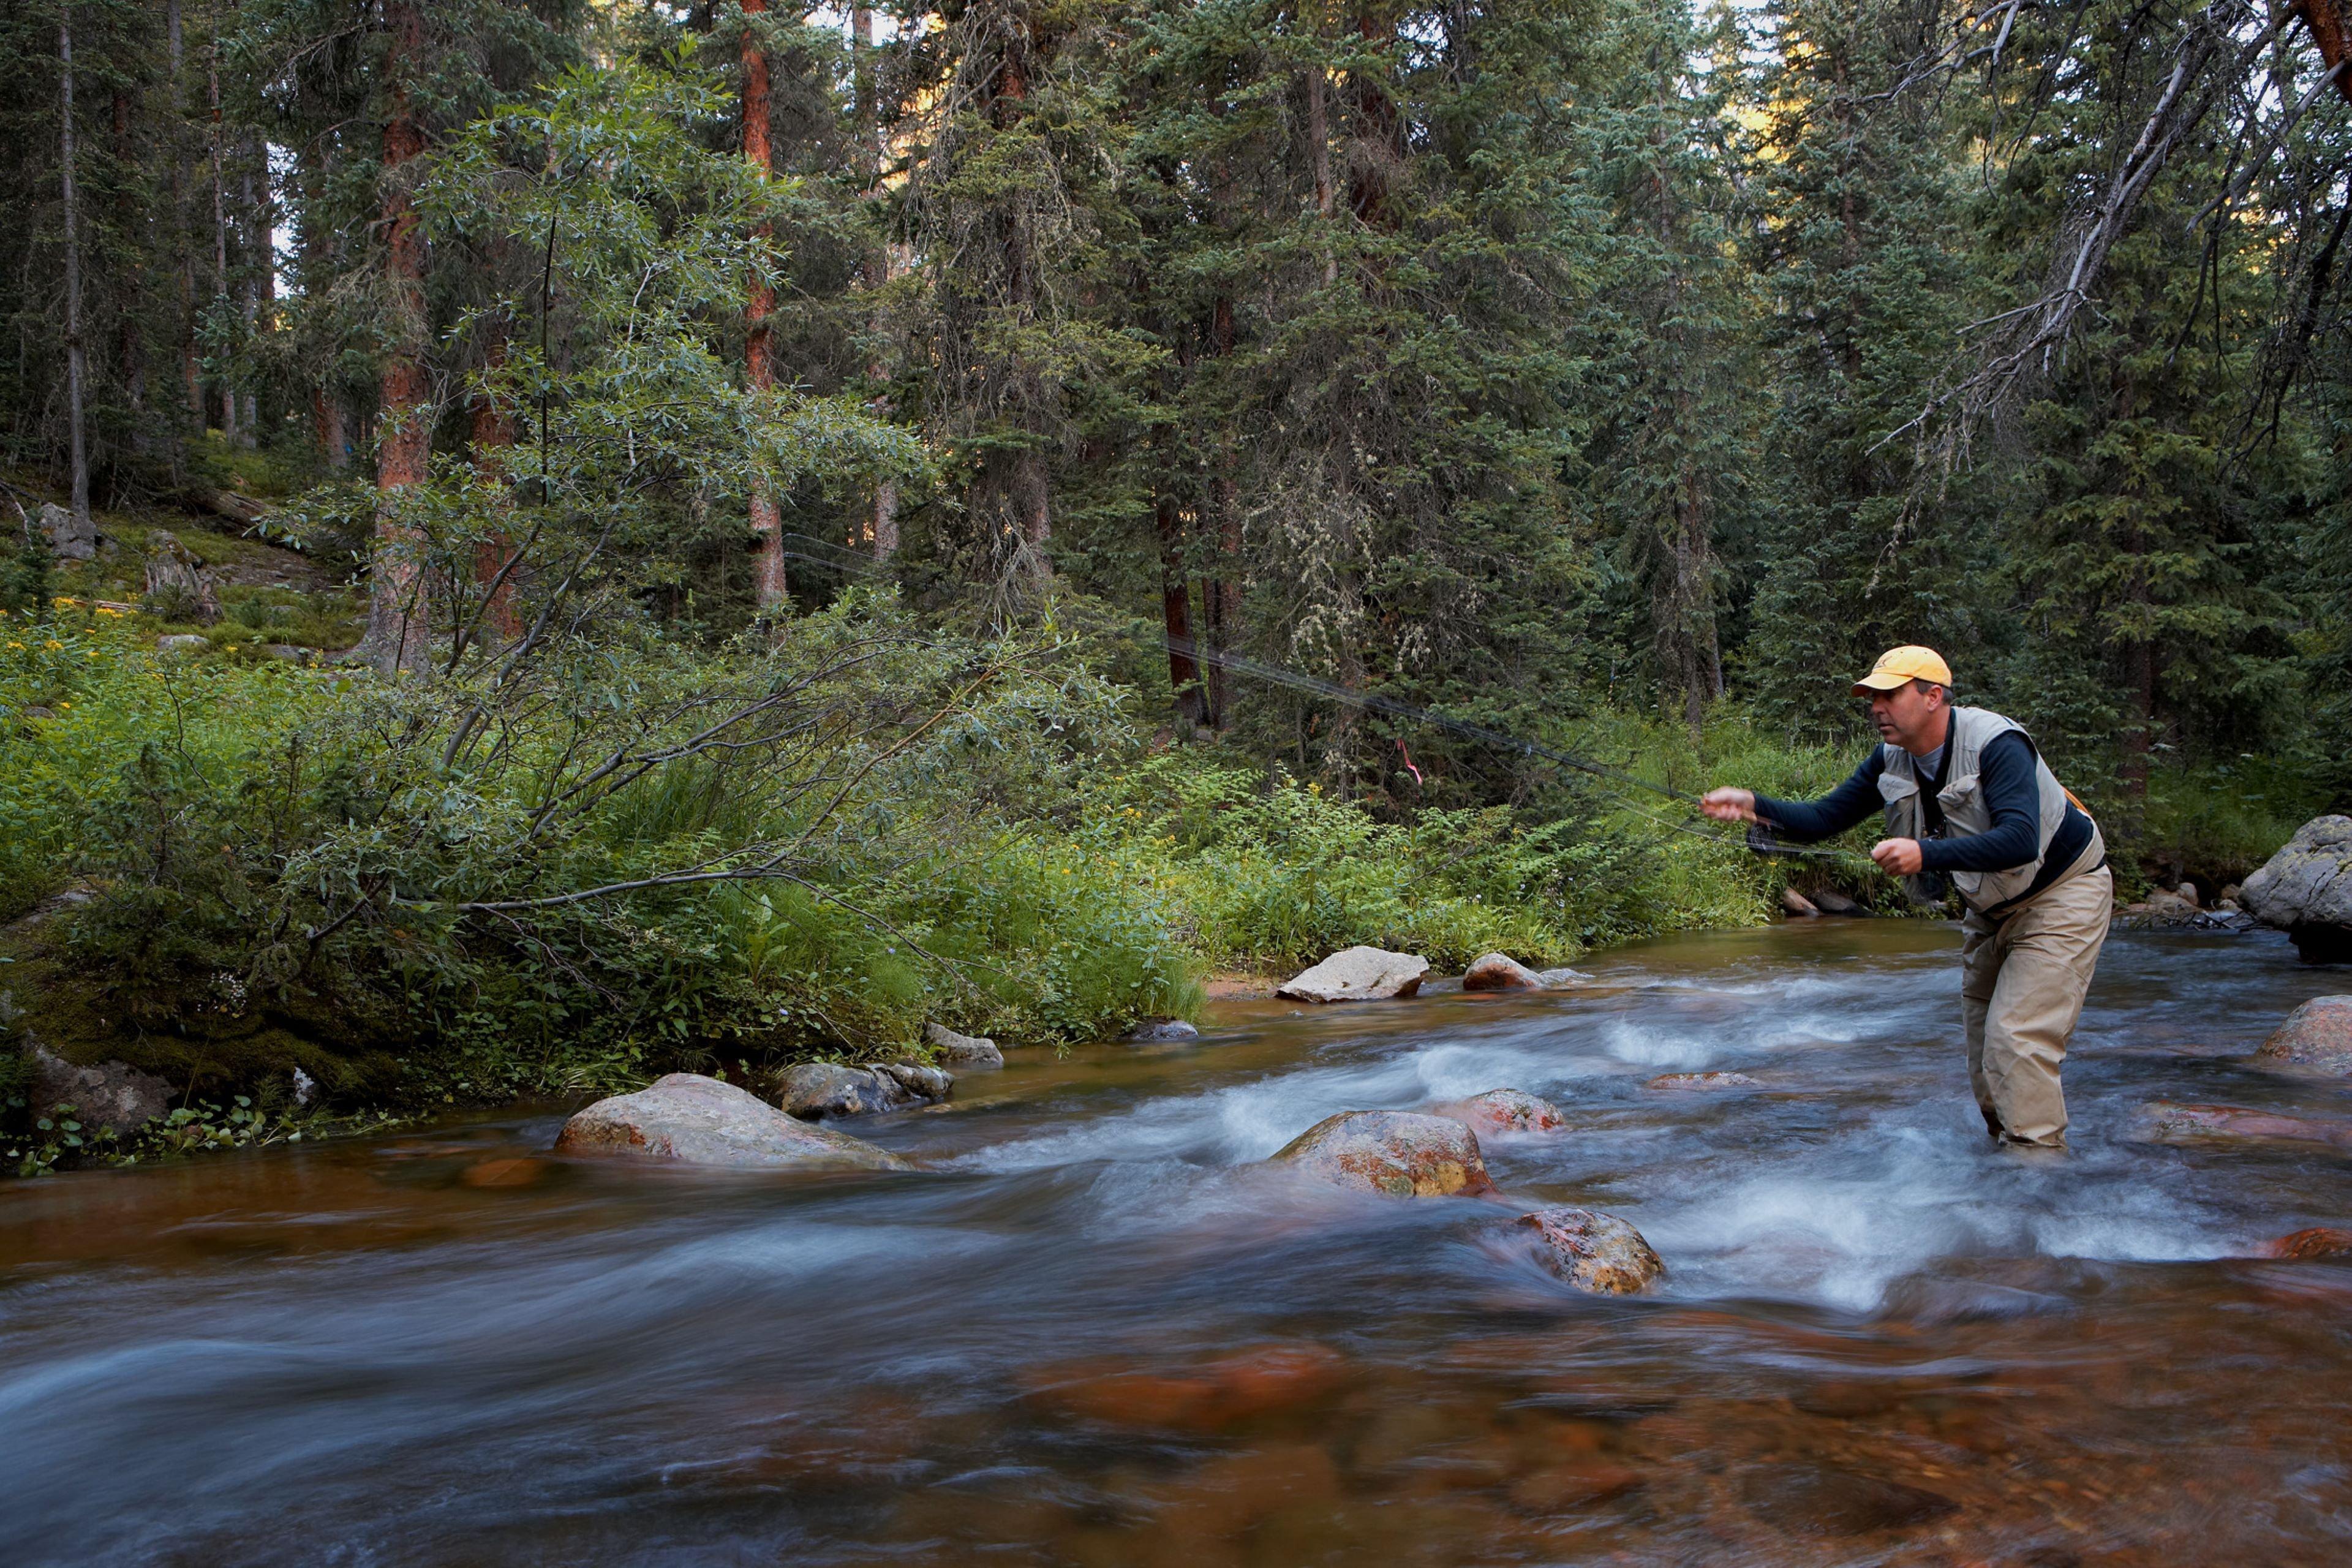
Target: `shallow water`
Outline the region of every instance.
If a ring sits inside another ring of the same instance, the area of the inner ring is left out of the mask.
[[[2326,1145],[2134,1142],[2135,1110],[2149,1100],[2221,1101],[2330,1120],[2352,1113],[2352,1089],[2254,1071],[2242,1058],[2294,1004],[2352,978],[2300,965],[2280,938],[2120,933],[2110,944],[2067,1073],[2074,1152],[2053,1161],[1989,1149],[1960,1061],[1954,931],[1913,923],[1826,921],[1627,948],[1591,962],[1592,990],[1324,1008],[1230,1003],[1196,1044],[1094,1048],[962,1078],[950,1106],[853,1128],[930,1166],[921,1173],[783,1179],[542,1161],[558,1113],[0,1187],[0,1563],[311,1564],[853,1563],[2341,1563],[2352,1546],[2352,1266],[2246,1259],[2269,1237],[2352,1217],[2352,1159]],[[1249,1166],[1332,1110],[1413,1106],[1507,1084],[1553,1098],[1575,1123],[1566,1135],[1486,1142],[1490,1168],[1512,1200],[1601,1206],[1640,1226],[1671,1270],[1654,1296],[1606,1300],[1568,1293],[1514,1244],[1506,1206],[1339,1197]],[[1667,1093],[1644,1087],[1655,1074],[1709,1068],[1760,1079],[1748,1091]]]

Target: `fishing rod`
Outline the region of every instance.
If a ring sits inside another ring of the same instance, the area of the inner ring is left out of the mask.
[[[1392,698],[1352,690],[1335,682],[1171,634],[1158,639],[1167,652],[1276,685],[1318,695],[1343,705],[1445,731],[1496,748],[1564,767],[1624,787],[1646,792],[1690,807],[1703,807],[1700,796],[1584,756]],[[1685,836],[1763,855],[1786,855],[1816,859],[1872,861],[1855,850],[1782,844],[1773,833],[1783,825],[1759,816],[1744,838],[1710,831],[1649,812],[1620,790],[1599,792],[1644,819]],[[781,553],[845,570],[877,576],[886,570],[880,563],[856,556],[845,546],[795,531],[780,536],[839,552],[849,560],[824,560],[787,550]]]

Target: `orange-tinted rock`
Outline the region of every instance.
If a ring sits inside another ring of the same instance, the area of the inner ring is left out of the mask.
[[[1187,1369],[1139,1368],[1100,1361],[1052,1369],[1032,1388],[1031,1400],[1065,1415],[1105,1425],[1135,1428],[1211,1431],[1307,1404],[1340,1386],[1346,1364],[1335,1352],[1315,1344],[1275,1344],[1237,1352]]]
[[[1549,1271],[1571,1285],[1592,1293],[1636,1294],[1664,1275],[1664,1266],[1652,1247],[1631,1225],[1617,1217],[1585,1209],[1562,1206],[1522,1215],[1517,1224],[1536,1232],[1538,1258]]]
[[[1820,909],[1803,895],[1793,889],[1784,889],[1780,900],[1786,913],[1794,918],[1814,918],[1821,914]]]
[[[2265,1065],[2289,1066],[2338,1073],[2352,1073],[2352,994],[2315,997],[2294,1009],[2254,1054]]]
[[[2273,1240],[2259,1249],[2257,1256],[2291,1260],[2313,1260],[2352,1255],[2352,1231],[2324,1226],[2306,1228]]]
[[[2352,1146],[2352,1127],[2232,1106],[2153,1102],[2143,1108],[2137,1136],[2147,1142],[2190,1142],[2207,1140],[2316,1143],[2337,1147]]]
[[[1562,1130],[1569,1124],[1563,1113],[1550,1102],[1521,1089],[1507,1088],[1489,1090],[1465,1100],[1431,1106],[1429,1114],[1461,1121],[1479,1134],[1547,1132]]]
[[[483,1160],[467,1167],[460,1175],[465,1185],[478,1188],[527,1186],[539,1181],[551,1167],[547,1161],[531,1157]]]
[[[1462,981],[1462,989],[1467,992],[1541,990],[1545,984],[1536,973],[1503,953],[1490,952],[1479,957],[1470,965]]]
[[[1350,1111],[1336,1114],[1315,1125],[1272,1157],[1274,1163],[1287,1164],[1336,1185],[1398,1197],[1474,1195],[1493,1190],[1475,1134],[1464,1123],[1441,1116],[1390,1111]]]
[[[1648,1081],[1646,1088],[1663,1090],[1716,1090],[1760,1087],[1759,1080],[1737,1071],[1705,1071],[1664,1074]]]

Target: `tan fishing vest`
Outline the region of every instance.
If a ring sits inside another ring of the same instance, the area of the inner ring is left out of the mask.
[[[2011,720],[1986,710],[1956,706],[1950,710],[1943,785],[1937,794],[1948,837],[1970,837],[1989,831],[1993,824],[1979,779],[1983,749],[2003,733],[2027,733]],[[2063,822],[2069,796],[2034,747],[2039,801],[2039,834],[2034,860],[2013,869],[1993,872],[1954,871],[1948,874],[1965,903],[1978,911],[1993,911],[2025,892],[2038,874],[2051,842]],[[1921,838],[1924,830],[1916,759],[1897,745],[1882,746],[1883,771],[1878,781],[1885,805],[1886,837]],[[1933,882],[1916,877],[1905,879],[1915,898],[1932,902]]]

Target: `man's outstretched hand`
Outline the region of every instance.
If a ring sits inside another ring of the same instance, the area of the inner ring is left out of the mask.
[[[1871,857],[1883,868],[1891,874],[1900,877],[1919,874],[1923,865],[1922,848],[1918,841],[1912,838],[1892,838],[1880,841],[1872,848]]]
[[[1700,808],[1708,817],[1726,822],[1752,822],[1757,820],[1754,794],[1750,790],[1726,787],[1709,791],[1700,801]]]

